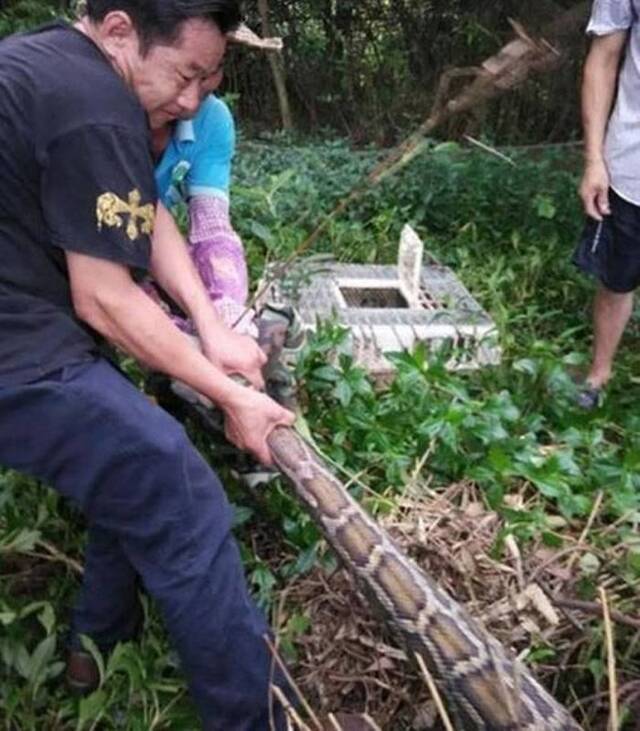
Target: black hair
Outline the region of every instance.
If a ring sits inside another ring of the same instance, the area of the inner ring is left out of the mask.
[[[147,50],[153,45],[159,43],[171,44],[179,38],[183,23],[191,19],[203,19],[214,23],[224,34],[237,28],[242,18],[237,0],[86,0],[86,13],[92,22],[100,22],[112,11],[122,11],[128,14],[140,38],[143,49]]]

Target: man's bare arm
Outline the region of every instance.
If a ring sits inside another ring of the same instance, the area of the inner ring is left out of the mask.
[[[178,330],[167,315],[135,283],[126,267],[109,261],[71,252],[66,252],[73,302],[77,316],[110,341],[132,356],[151,367],[185,383],[208,397],[222,408],[233,427],[234,442],[241,448],[251,451],[264,463],[270,463],[270,455],[266,443],[267,436],[277,424],[292,424],[293,416],[266,396],[236,383],[191,344],[188,338]]]
[[[585,151],[585,169],[580,189],[580,194],[586,214],[599,221],[610,212],[608,194],[610,181],[604,157],[604,145],[607,126],[616,92],[620,64],[627,41],[628,31],[618,32],[594,38],[584,68],[582,91],[582,110]]]

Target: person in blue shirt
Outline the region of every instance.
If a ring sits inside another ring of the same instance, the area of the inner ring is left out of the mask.
[[[213,95],[223,79],[223,69],[221,65],[203,84],[204,97],[196,115],[188,119],[179,119],[178,109],[163,109],[150,117],[155,157],[158,161],[155,174],[159,197],[167,209],[174,210],[181,202],[189,207],[189,249],[193,262],[218,313],[226,324],[242,333],[258,335],[252,322],[253,314],[247,311],[248,278],[244,247],[230,220],[229,199],[232,160],[234,155],[236,134],[233,116],[224,101]],[[283,42],[278,38],[260,38],[242,24],[238,30],[227,35],[230,41],[263,50],[280,50]],[[178,319],[178,323],[185,331],[190,329],[188,321]]]

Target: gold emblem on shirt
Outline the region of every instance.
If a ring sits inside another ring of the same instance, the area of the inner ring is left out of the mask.
[[[100,195],[97,200],[96,210],[98,230],[102,230],[103,226],[121,228],[125,221],[124,217],[128,215],[126,234],[131,241],[135,241],[143,234],[151,235],[153,231],[155,215],[155,208],[153,204],[141,205],[141,195],[138,189],[134,189],[129,194],[127,203],[115,194],[110,192]]]

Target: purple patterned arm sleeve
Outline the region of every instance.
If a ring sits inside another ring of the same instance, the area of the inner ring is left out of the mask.
[[[195,196],[190,200],[189,207],[190,224],[189,241],[190,253],[202,280],[216,309],[227,325],[232,326],[245,312],[248,295],[248,275],[243,244],[236,232],[232,228],[229,216],[229,203],[225,198],[216,196]],[[250,312],[235,329],[247,334],[252,334],[253,328]]]

